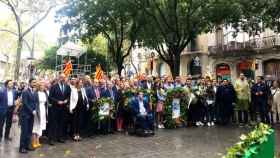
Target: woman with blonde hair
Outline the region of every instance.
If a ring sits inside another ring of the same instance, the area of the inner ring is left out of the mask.
[[[32,143],[32,147],[35,148],[41,147],[41,145],[39,139],[42,135],[44,130],[45,132],[47,123],[48,105],[48,95],[45,82],[42,81],[38,83],[37,88],[37,95],[39,103],[38,107],[37,108],[37,113],[34,118],[33,133]]]

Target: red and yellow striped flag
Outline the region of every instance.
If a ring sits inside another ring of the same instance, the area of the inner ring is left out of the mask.
[[[103,78],[103,71],[100,64],[99,63],[96,67],[95,79],[100,80]]]
[[[63,72],[67,78],[71,73],[72,71],[73,70],[71,60],[69,60],[65,65],[65,67],[63,71]]]

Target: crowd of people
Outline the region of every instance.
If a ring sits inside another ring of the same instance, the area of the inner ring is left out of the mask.
[[[144,77],[132,79],[106,77],[106,79],[97,80],[88,76],[67,79],[64,74],[60,74],[58,78],[50,81],[42,80],[30,79],[28,83],[17,83],[11,80],[7,80],[0,91],[0,142],[2,139],[4,130],[4,141],[12,141],[10,134],[10,130],[14,119],[18,117],[21,130],[19,152],[26,153],[35,149],[41,147],[40,140],[41,136],[47,136],[49,145],[54,145],[57,143],[64,143],[69,136],[75,141],[82,141],[81,135],[88,136],[94,133],[105,134],[116,132],[127,132],[131,128],[136,128],[136,123],[138,128],[142,129],[145,134],[153,133],[155,128],[165,128],[165,115],[167,92],[173,89],[182,88],[188,93],[187,118],[186,122],[183,126],[206,126],[211,127],[217,125],[238,124],[240,127],[245,126],[249,126],[260,121],[269,124],[274,124],[279,123],[280,107],[280,85],[278,80],[266,80],[261,76],[257,77],[256,82],[249,80],[242,73],[236,81],[232,82],[226,79],[216,81],[209,77],[194,79],[190,76],[186,77],[176,77],[174,80],[170,77],[157,78],[157,77]],[[110,99],[115,106],[107,105],[105,98]],[[142,90],[150,90],[151,93],[146,93]],[[133,93],[128,96],[128,91]]]

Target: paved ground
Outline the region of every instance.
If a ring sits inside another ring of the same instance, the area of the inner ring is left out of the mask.
[[[142,138],[131,136],[127,136],[123,134],[118,134],[103,136],[99,136],[91,138],[85,139],[81,142],[77,143],[69,141],[65,144],[59,144],[53,147],[46,145],[43,148],[29,154],[25,155],[18,154],[18,140],[16,140],[12,143],[6,144],[4,143],[0,144],[0,158],[38,158],[42,157],[49,158],[123,158],[220,158],[226,150],[226,148],[238,141],[239,137],[242,133],[246,133],[248,129],[233,127],[218,127],[210,128],[205,127],[201,128],[190,128],[171,130],[159,130],[154,137]],[[280,152],[280,128],[278,127],[276,131],[277,135],[276,137],[277,143],[277,151]]]

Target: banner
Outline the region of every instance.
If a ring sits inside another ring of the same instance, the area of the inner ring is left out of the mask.
[[[101,107],[100,105],[99,114],[101,116],[109,116],[110,112],[110,107],[109,103],[104,103]]]
[[[172,118],[175,119],[180,117],[180,99],[176,98],[174,98],[172,102]]]

